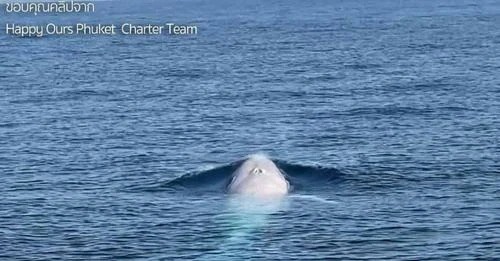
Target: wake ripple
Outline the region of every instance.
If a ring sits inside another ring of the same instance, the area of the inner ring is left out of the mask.
[[[277,160],[273,160],[285,175],[287,180],[290,182],[292,192],[301,191],[312,191],[322,186],[328,186],[339,181],[345,174],[335,168],[318,166],[309,166],[289,163],[285,161]],[[177,190],[189,190],[198,192],[203,191],[224,192],[231,179],[232,174],[241,164],[243,160],[239,160],[230,164],[214,168],[209,170],[187,174],[169,181],[162,185],[164,187]]]

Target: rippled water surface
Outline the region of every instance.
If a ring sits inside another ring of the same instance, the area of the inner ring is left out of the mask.
[[[198,25],[198,36],[141,36],[17,38],[0,34],[0,258],[109,260],[126,258],[157,259],[241,260],[246,259],[380,259],[443,260],[500,258],[500,75],[500,5],[498,1],[294,1],[98,1],[95,15],[0,15],[0,24],[11,23],[126,23],[159,23],[172,22]],[[224,187],[234,166],[246,155],[257,152],[267,153],[286,173],[295,189],[283,200],[259,201],[227,196]]]

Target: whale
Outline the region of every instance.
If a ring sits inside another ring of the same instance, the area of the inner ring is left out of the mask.
[[[244,195],[258,197],[277,197],[286,195],[289,192],[290,186],[282,171],[278,168],[272,160],[263,155],[255,154],[257,155],[251,155],[242,161],[241,165],[232,173],[232,177],[227,189],[230,194]]]

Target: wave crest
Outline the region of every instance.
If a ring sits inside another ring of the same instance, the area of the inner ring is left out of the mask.
[[[337,182],[343,176],[342,172],[334,168],[318,166],[309,166],[289,163],[285,161],[277,160],[272,160],[284,174],[291,186],[292,191],[312,191],[316,189],[320,186],[327,186]],[[233,173],[240,165],[245,160],[239,160],[230,164],[217,167],[209,170],[192,173],[187,174],[169,181],[164,186],[177,190],[186,189],[197,191],[216,191],[225,192],[226,188],[230,181]],[[252,155],[248,157],[258,157],[263,155]]]

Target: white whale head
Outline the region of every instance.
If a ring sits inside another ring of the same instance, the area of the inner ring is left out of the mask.
[[[259,197],[282,196],[287,194],[289,189],[289,184],[280,170],[270,159],[262,155],[250,155],[233,174],[232,180],[228,187],[229,193],[254,196]]]

